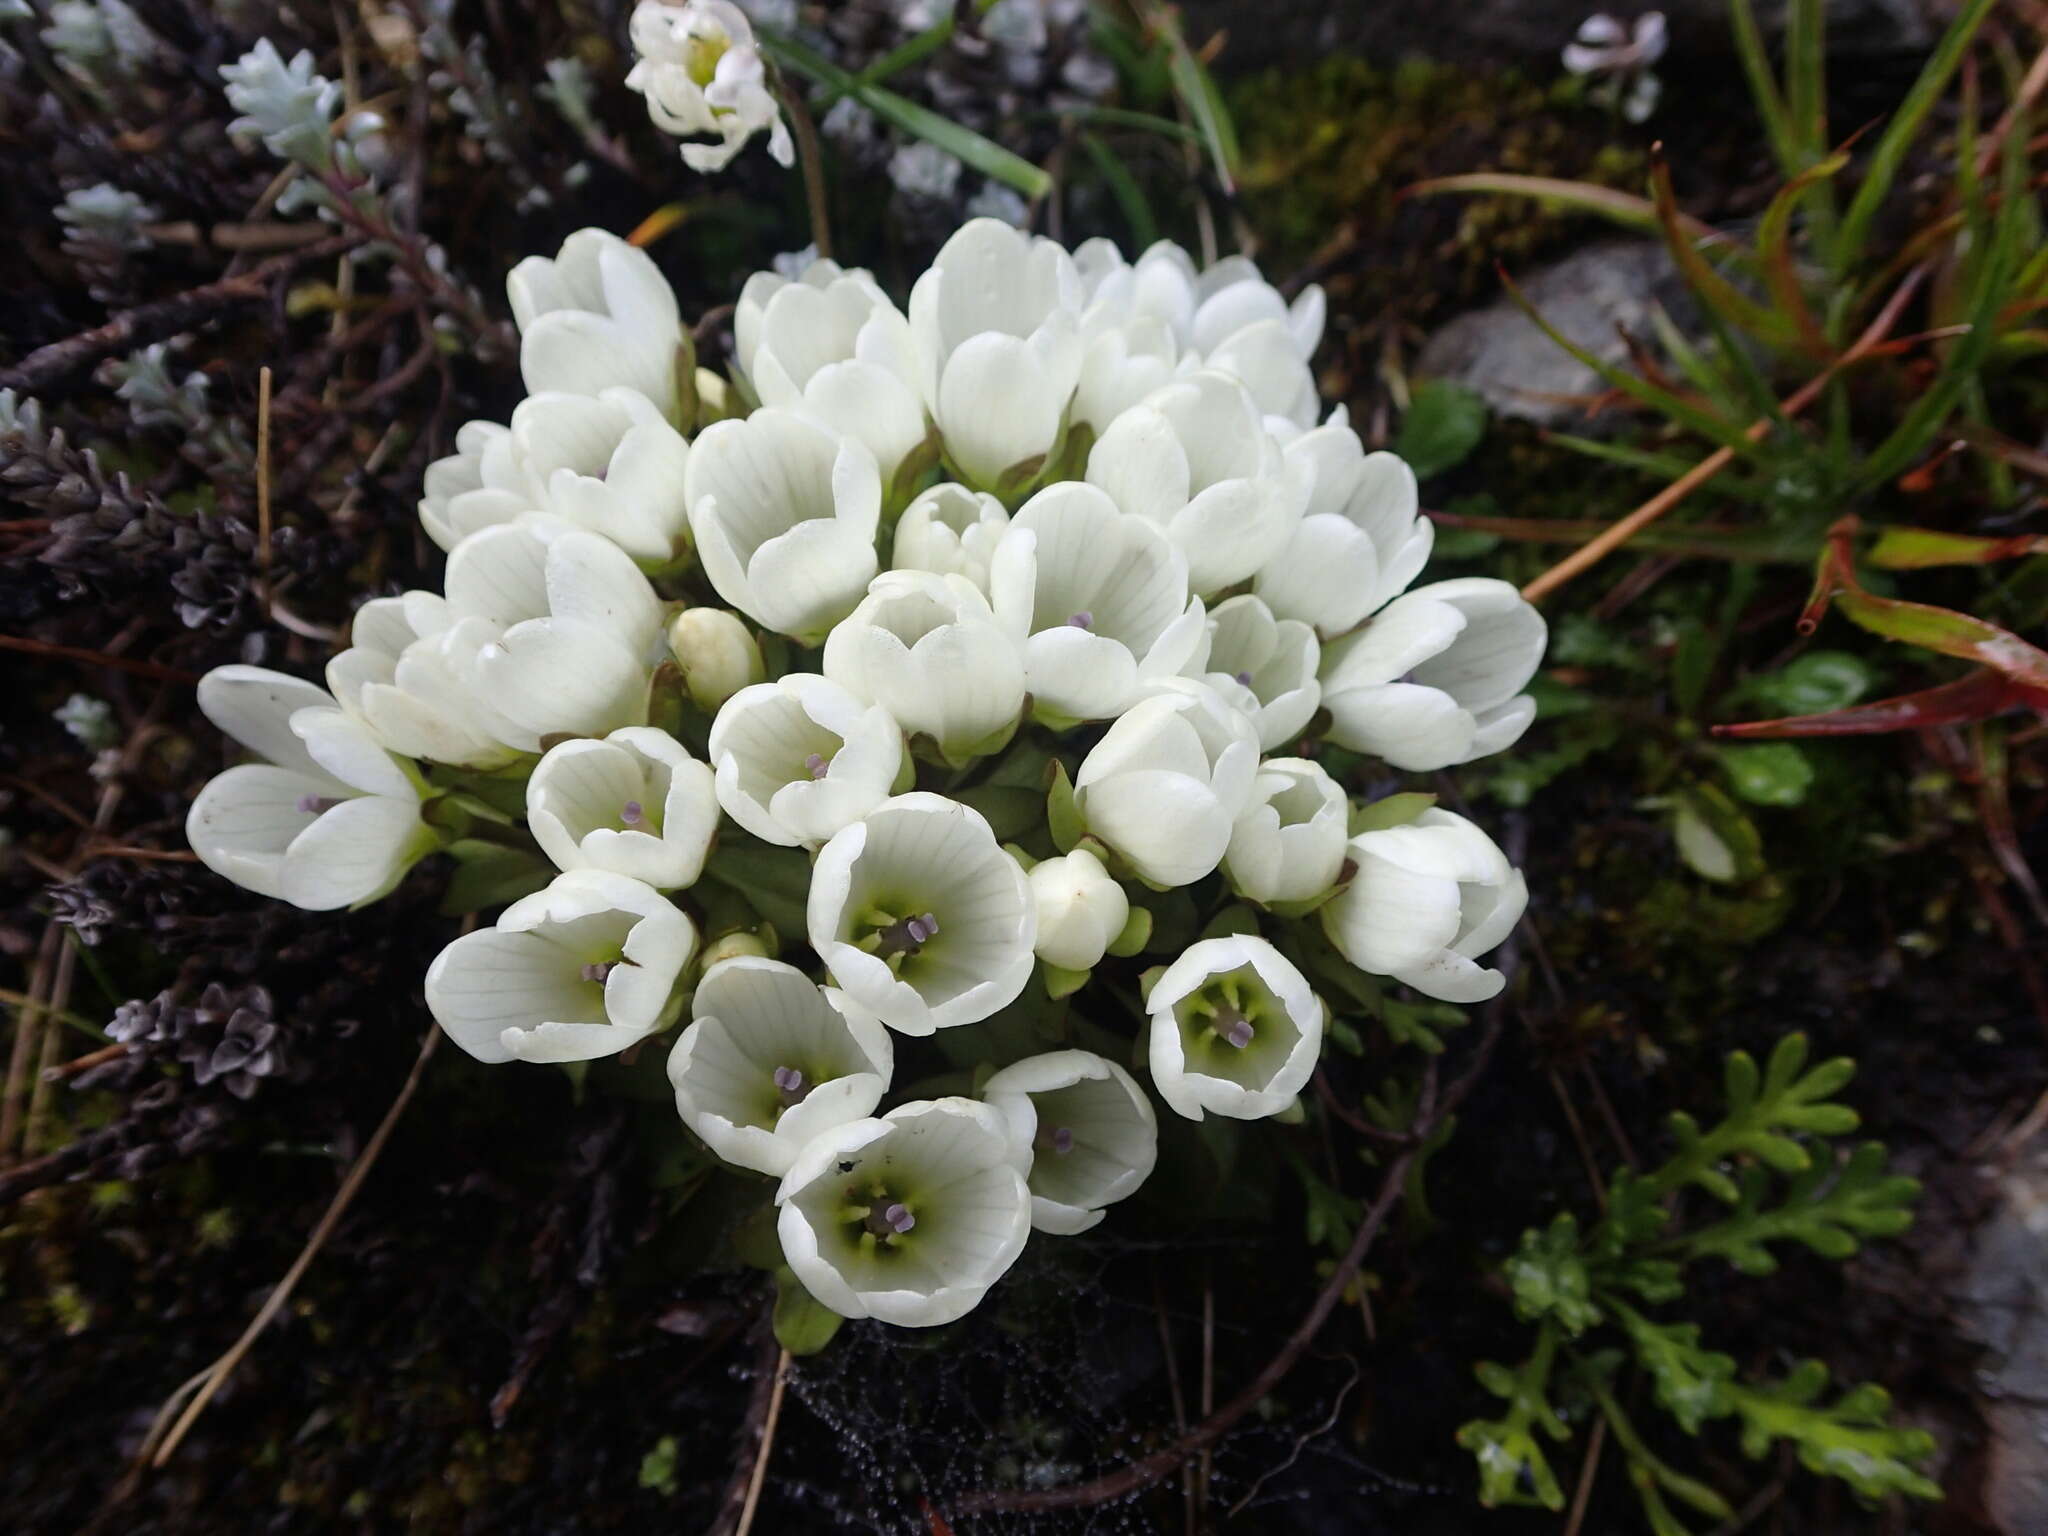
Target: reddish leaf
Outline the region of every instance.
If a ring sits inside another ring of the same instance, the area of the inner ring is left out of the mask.
[[[1885,527],[1866,557],[1872,565],[1886,569],[1912,569],[1971,564],[1984,564],[2036,554],[2048,554],[2048,536],[2020,535],[1998,538],[1979,537],[1906,526]]]
[[[1922,691],[1821,714],[1713,726],[1714,736],[1741,739],[1766,739],[1860,735],[1968,724],[2024,707],[2048,717],[2048,689],[2026,686],[1987,666],[1952,682]]]

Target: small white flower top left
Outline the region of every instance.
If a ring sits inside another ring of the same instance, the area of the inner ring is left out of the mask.
[[[624,82],[646,98],[651,119],[662,131],[680,137],[714,136],[715,142],[687,142],[680,147],[683,160],[693,170],[710,173],[723,169],[757,131],[768,130],[770,155],[785,168],[794,162],[793,142],[770,88],[750,20],[740,8],[726,0],[687,0],[681,4],[641,0],[630,21],[630,34],[638,59]]]

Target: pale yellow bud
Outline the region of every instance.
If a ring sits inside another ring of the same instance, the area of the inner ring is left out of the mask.
[[[706,607],[684,609],[671,620],[667,633],[670,649],[683,674],[686,688],[695,705],[711,713],[742,688],[765,680],[765,667],[759,647],[744,621],[728,610]]]

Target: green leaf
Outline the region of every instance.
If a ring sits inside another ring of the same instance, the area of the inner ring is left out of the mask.
[[[1795,1176],[1780,1195],[1766,1167],[1745,1169],[1735,1207],[1720,1221],[1678,1239],[1687,1260],[1718,1256],[1748,1275],[1770,1274],[1778,1265],[1767,1244],[1795,1240],[1826,1258],[1841,1261],[1857,1252],[1861,1238],[1897,1236],[1912,1224],[1912,1204],[1921,1189],[1916,1179],[1887,1173],[1887,1153],[1881,1143],[1860,1144],[1840,1165],[1824,1161]]]
[[[1841,1479],[1864,1498],[1877,1499],[1897,1492],[1924,1499],[1940,1498],[1939,1486],[1916,1469],[1934,1450],[1933,1436],[1924,1431],[1889,1424],[1890,1398],[1882,1388],[1870,1383],[1853,1387],[1832,1405],[1818,1401],[1828,1385],[1828,1368],[1817,1360],[1803,1361],[1784,1382],[1764,1388],[1732,1387],[1733,1406],[1742,1419],[1742,1448],[1752,1459],[1764,1456],[1775,1441],[1792,1441],[1802,1464],[1811,1472]]]
[[[786,1265],[776,1272],[777,1293],[773,1314],[773,1329],[777,1342],[794,1357],[818,1353],[830,1343],[845,1319],[814,1299]]]
[[[1428,380],[1416,386],[1394,442],[1394,452],[1408,463],[1418,479],[1423,481],[1462,462],[1484,438],[1489,413],[1482,397],[1465,386],[1444,380]]]
[[[1723,883],[1751,880],[1765,871],[1760,837],[1750,819],[1714,787],[1702,784],[1685,788],[1672,797],[1672,830],[1677,851],[1687,866],[1703,878]]]
[[[1564,1493],[1535,1436],[1538,1430],[1556,1442],[1569,1439],[1569,1431],[1548,1401],[1547,1390],[1557,1342],[1556,1328],[1546,1323],[1530,1358],[1513,1371],[1491,1362],[1482,1362],[1474,1369],[1483,1387],[1508,1401],[1507,1413],[1499,1420],[1472,1420],[1457,1430],[1458,1443],[1474,1455],[1479,1465],[1480,1501],[1489,1508],[1505,1504],[1563,1509]]]
[[[1803,803],[1814,779],[1814,771],[1806,752],[1787,741],[1721,746],[1716,752],[1737,796],[1751,804],[1789,808]]]
[[[1697,1434],[1706,1420],[1725,1416],[1734,1410],[1727,1388],[1736,1371],[1732,1357],[1701,1347],[1697,1324],[1657,1324],[1624,1304],[1616,1303],[1613,1311],[1633,1345],[1637,1360],[1651,1376],[1658,1402],[1688,1434]]]
[[[1857,656],[1842,651],[1814,650],[1801,655],[1776,672],[1753,679],[1744,690],[1767,706],[1788,716],[1831,712],[1859,701],[1875,684],[1870,668]]]
[[[1788,1175],[1806,1172],[1813,1160],[1794,1134],[1822,1137],[1846,1134],[1859,1124],[1855,1111],[1830,1101],[1854,1075],[1854,1064],[1845,1058],[1834,1058],[1805,1071],[1808,1046],[1804,1034],[1793,1033],[1780,1040],[1762,1073],[1747,1052],[1732,1052],[1725,1067],[1726,1117],[1705,1133],[1691,1116],[1680,1112],[1670,1116],[1669,1127],[1680,1148],[1666,1163],[1639,1181],[1636,1199],[1658,1199],[1693,1184],[1727,1204],[1737,1204],[1741,1191],[1722,1166],[1738,1157],[1750,1157]]]
[[[1576,1218],[1567,1212],[1558,1214],[1547,1229],[1526,1231],[1515,1254],[1503,1265],[1503,1274],[1512,1291],[1516,1313],[1526,1323],[1552,1318],[1573,1338],[1601,1320],[1603,1311],[1593,1302],[1588,1268],[1579,1251],[1580,1236]]]
[[[545,887],[556,872],[551,864],[534,852],[476,839],[459,839],[446,850],[458,864],[443,895],[439,910],[446,916],[459,916],[509,903]]]
[[[1097,135],[1084,131],[1078,135],[1078,141],[1118,205],[1129,229],[1133,249],[1147,249],[1158,237],[1157,223],[1141,186],[1120,157]]]
[[[811,869],[810,859],[800,850],[776,847],[735,833],[728,825],[706,869],[706,874],[742,896],[759,914],[783,934],[798,935],[807,931],[807,906]]]

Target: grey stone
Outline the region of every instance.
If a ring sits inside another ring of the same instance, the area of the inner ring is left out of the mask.
[[[1478,391],[1497,414],[1554,426],[1581,416],[1580,400],[1606,388],[1598,374],[1553,342],[1508,298],[1457,317],[1430,335],[1417,361],[1418,374],[1455,381]],[[1611,362],[1625,362],[1629,352],[1620,330],[1644,339],[1652,338],[1651,313],[1658,305],[1678,318],[1687,310],[1687,294],[1668,252],[1660,243],[1646,240],[1609,240],[1588,247],[1519,281],[1525,296],[1547,321],[1587,352]]]
[[[1960,1327],[1985,1350],[1977,1375],[1981,1410],[1989,1433],[1982,1498],[1995,1528],[2008,1536],[2035,1536],[2048,1529],[2048,1156],[2038,1154],[2003,1178],[2000,1207],[1978,1231],[1954,1301]]]

